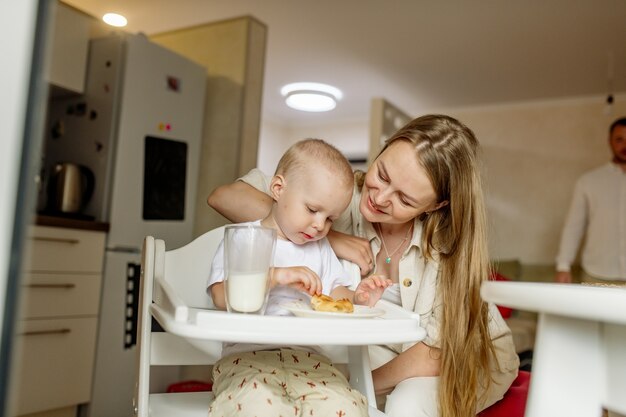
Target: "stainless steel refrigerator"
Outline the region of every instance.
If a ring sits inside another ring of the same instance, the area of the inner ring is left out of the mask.
[[[72,162],[86,166],[94,173],[95,185],[92,198],[80,215],[110,224],[106,249],[97,346],[91,402],[81,413],[90,417],[131,417],[136,368],[136,315],[141,244],[146,234],[165,239],[169,248],[179,247],[191,240],[206,86],[206,68],[149,41],[144,35],[116,35],[110,37],[92,40],[90,44],[86,91],[84,96],[53,99],[48,119],[49,130],[45,153],[46,165],[49,170],[56,162]]]

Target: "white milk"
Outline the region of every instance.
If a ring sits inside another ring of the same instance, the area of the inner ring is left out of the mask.
[[[238,312],[249,313],[260,311],[266,299],[267,283],[267,272],[261,272],[259,273],[231,273],[226,280],[226,295],[228,303],[231,309]]]

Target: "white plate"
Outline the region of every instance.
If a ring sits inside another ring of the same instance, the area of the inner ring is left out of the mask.
[[[382,316],[386,312],[382,309],[366,307],[367,306],[354,305],[354,312],[352,313],[329,312],[317,311],[313,310],[308,304],[302,301],[293,301],[283,304],[282,307],[283,307],[298,317],[317,318],[352,318],[356,319],[361,318],[372,318]]]

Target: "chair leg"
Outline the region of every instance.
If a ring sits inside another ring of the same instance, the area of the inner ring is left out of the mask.
[[[366,398],[370,407],[376,408],[376,400],[371,371],[368,348],[367,346],[348,346],[348,367],[350,374],[350,384],[362,393]]]

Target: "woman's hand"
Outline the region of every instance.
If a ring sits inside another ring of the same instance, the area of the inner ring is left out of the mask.
[[[333,250],[338,258],[346,259],[358,265],[361,272],[361,276],[365,276],[372,271],[374,263],[373,264],[374,257],[368,240],[366,239],[354,236],[331,230],[327,236]]]
[[[391,280],[382,275],[372,275],[372,276],[362,279],[355,291],[354,296],[354,304],[366,305],[370,307],[374,306],[379,299],[381,298],[383,293],[386,288],[393,284]]]
[[[270,273],[270,288],[273,288],[279,285],[286,286],[305,292],[312,296],[315,295],[320,295],[322,292],[322,283],[318,275],[309,268],[304,266],[298,266],[294,267],[273,267]]]

